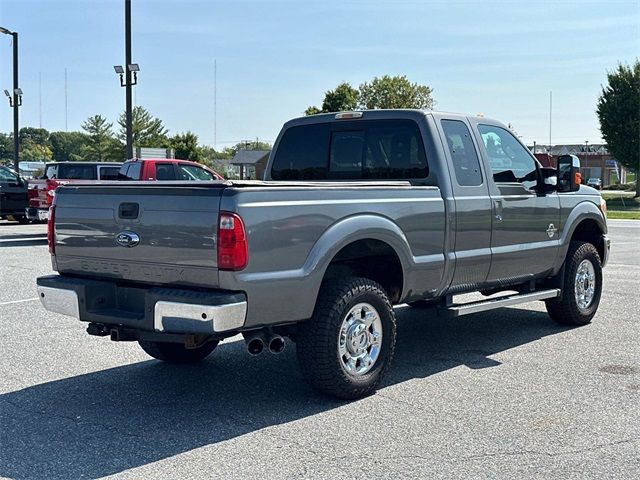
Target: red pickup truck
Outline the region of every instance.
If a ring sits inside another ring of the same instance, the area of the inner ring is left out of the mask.
[[[28,187],[28,194],[29,204],[25,212],[28,219],[34,221],[46,221],[48,217],[48,212],[53,200],[57,187],[72,182],[83,182],[99,180],[114,180],[118,178],[118,174],[122,163],[110,162],[54,162],[46,164],[44,174],[36,180],[29,180]]]
[[[146,181],[163,180],[201,181],[212,180],[221,180],[225,179],[221,175],[205,166],[194,162],[176,159],[134,159],[126,162],[120,167],[119,178],[125,180],[141,180]]]

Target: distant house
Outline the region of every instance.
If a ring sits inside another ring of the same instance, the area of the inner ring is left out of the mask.
[[[235,156],[229,162],[231,165],[239,167],[239,175],[240,179],[263,179],[270,152],[266,150],[238,150]]]
[[[618,183],[626,183],[626,169],[616,162],[616,161],[609,152],[606,144],[564,144],[551,146],[538,144],[528,147],[540,162],[544,166],[551,166],[555,167],[557,157],[561,155],[576,155],[580,160],[582,177],[585,182],[592,177],[600,178],[605,186]]]

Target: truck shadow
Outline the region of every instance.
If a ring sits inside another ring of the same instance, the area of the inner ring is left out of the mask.
[[[295,361],[295,348],[290,343],[283,355],[252,358],[245,352],[244,342],[222,343],[207,361],[195,366],[173,366],[150,360],[37,385],[0,396],[0,476],[14,478],[56,478],[101,477],[137,467],[204,446],[214,444],[270,426],[289,422],[343,406],[347,403],[314,394],[303,381]],[[489,356],[567,330],[553,324],[545,313],[511,308],[449,320],[437,317],[428,311],[399,307],[398,312],[398,337],[395,366],[380,389],[412,378],[422,378],[462,365],[474,369],[498,366]]]

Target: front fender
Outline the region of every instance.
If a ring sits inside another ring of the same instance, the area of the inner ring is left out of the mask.
[[[565,221],[563,231],[560,240],[560,258],[564,261],[572,238],[576,230],[581,223],[586,220],[593,220],[598,226],[602,234],[607,234],[607,228],[606,220],[597,206],[592,202],[588,200],[584,200],[573,207]]]

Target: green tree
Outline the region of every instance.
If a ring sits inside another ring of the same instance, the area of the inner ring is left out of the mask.
[[[269,142],[263,142],[256,139],[256,141],[248,141],[240,142],[236,144],[232,147],[226,147],[222,153],[229,158],[233,158],[234,155],[240,150],[262,150],[266,151],[271,150],[272,146]]]
[[[0,163],[5,163],[13,160],[13,135],[11,134],[0,133]]]
[[[44,128],[22,127],[19,132],[20,146],[20,152],[19,156],[21,160],[32,161],[50,160],[52,155],[51,149],[49,145],[49,132]]]
[[[83,159],[83,152],[89,142],[88,136],[83,133],[74,131],[72,132],[51,132],[49,139],[52,151],[52,161],[78,161]]]
[[[323,113],[332,112],[347,111],[356,109],[358,105],[358,100],[359,94],[358,90],[354,88],[347,82],[342,82],[333,90],[326,91],[321,110],[314,106],[309,106],[305,112],[305,115],[312,115],[323,112]]]
[[[317,107],[315,106],[309,106],[304,112],[306,116],[315,115],[323,112]]]
[[[600,122],[601,133],[615,159],[626,167],[636,172],[636,197],[640,197],[640,149],[640,61],[636,61],[633,66],[619,64],[615,71],[608,74],[608,84],[604,87],[598,100],[596,111]]]
[[[84,160],[101,161],[114,161],[123,159],[123,151],[121,146],[114,136],[113,131],[113,124],[108,122],[105,118],[100,115],[94,115],[86,120],[82,125],[82,129],[86,132],[87,138],[87,142],[82,152]]]
[[[169,146],[174,149],[176,158],[198,162],[202,161],[202,153],[198,145],[198,136],[188,130],[185,134],[176,134],[169,139]]]
[[[154,116],[142,106],[135,106],[132,112],[133,145],[137,147],[153,147],[160,148],[169,146],[169,140],[167,136],[168,131],[164,126],[162,121]],[[126,115],[122,113],[118,121],[120,127],[119,138],[122,142],[126,142]]]
[[[382,77],[375,77],[370,83],[364,82],[359,89],[359,104],[361,108],[374,109],[409,108],[428,109],[432,109],[434,105],[434,101],[432,97],[432,89],[428,86],[410,82],[406,76],[390,76],[386,75]]]

